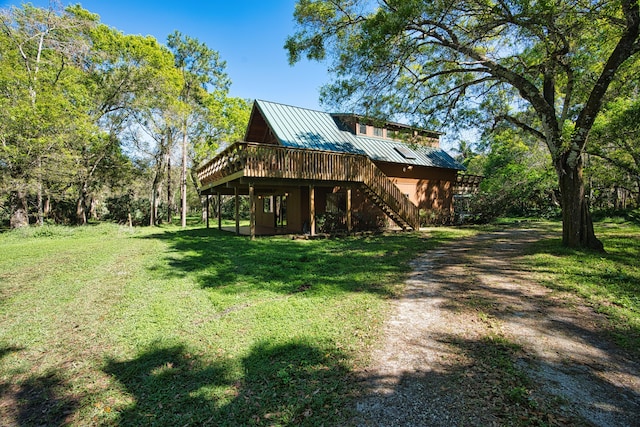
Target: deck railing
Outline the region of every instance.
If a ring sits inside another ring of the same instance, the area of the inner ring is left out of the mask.
[[[203,187],[209,187],[217,181],[232,178],[232,175],[242,172],[242,176],[258,178],[274,178],[340,182],[357,182],[365,186],[372,192],[392,211],[411,227],[417,229],[419,222],[419,210],[381,170],[368,158],[362,155],[324,151],[289,148],[271,145],[246,143],[235,143],[227,148],[212,160],[198,169],[198,179]]]

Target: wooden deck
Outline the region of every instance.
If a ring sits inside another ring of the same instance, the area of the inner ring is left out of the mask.
[[[357,184],[361,186],[369,198],[402,228],[419,229],[419,210],[381,170],[366,156],[353,154],[314,150],[295,149],[271,145],[241,142],[230,146],[212,160],[198,169],[198,177],[201,187],[204,192],[241,178],[294,180],[303,183],[325,182]]]

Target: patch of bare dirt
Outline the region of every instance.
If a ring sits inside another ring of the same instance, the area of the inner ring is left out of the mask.
[[[575,298],[554,292],[530,279],[529,273],[520,269],[517,262],[526,245],[541,238],[545,231],[532,228],[488,233],[446,245],[415,260],[404,295],[395,302],[394,313],[386,324],[384,343],[373,355],[371,365],[359,375],[365,392],[357,401],[355,426],[559,425],[640,426],[640,363],[601,334],[602,317]]]

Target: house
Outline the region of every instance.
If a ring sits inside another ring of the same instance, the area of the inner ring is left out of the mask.
[[[346,231],[375,228],[394,224],[405,230],[420,228],[421,217],[451,218],[453,213],[453,195],[459,172],[465,168],[439,147],[439,133],[395,123],[380,123],[358,115],[333,114],[259,100],[254,102],[244,141],[229,146],[197,169],[202,195],[236,195],[248,195],[250,199],[251,223],[250,234],[309,233],[342,229]],[[236,218],[236,233],[240,230]]]

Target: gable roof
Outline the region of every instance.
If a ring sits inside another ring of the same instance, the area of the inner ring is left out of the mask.
[[[380,161],[412,165],[464,170],[463,166],[456,161],[442,149],[418,145],[409,145],[400,141],[357,135],[345,130],[340,129],[331,114],[319,111],[296,107],[260,100],[256,100],[253,108],[259,111],[282,146],[296,148],[332,151],[339,152],[365,155],[374,161]]]

